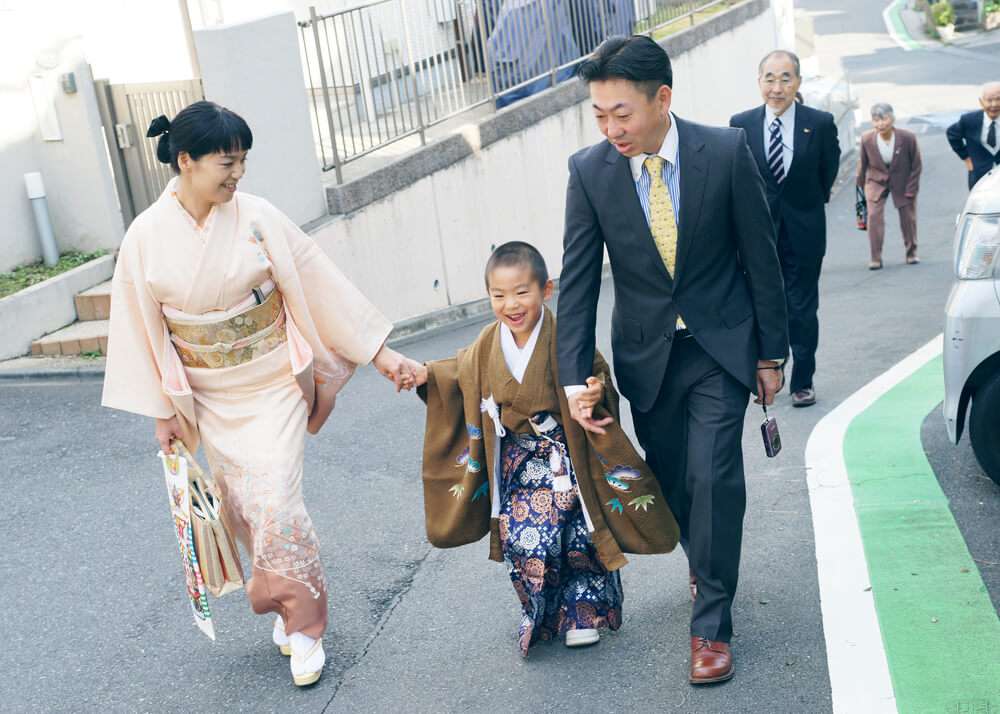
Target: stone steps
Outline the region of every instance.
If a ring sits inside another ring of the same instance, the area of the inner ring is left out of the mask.
[[[107,344],[110,310],[111,282],[110,280],[75,295],[74,299],[78,321],[33,341],[31,347],[31,356],[67,356],[85,354],[107,354]]]
[[[32,342],[31,351],[32,356],[78,355],[86,353],[106,355],[109,324],[109,320],[87,320],[79,321]]]
[[[75,304],[79,321],[100,320],[109,320],[110,312],[111,290],[111,282],[110,280],[80,293],[75,296]]]

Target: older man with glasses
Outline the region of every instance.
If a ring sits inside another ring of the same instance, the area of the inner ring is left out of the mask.
[[[813,380],[816,367],[815,358],[819,335],[818,312],[819,294],[818,285],[826,244],[826,224],[825,209],[839,168],[840,150],[835,121],[832,115],[795,102],[802,81],[798,56],[791,52],[777,49],[764,57],[759,64],[758,83],[764,104],[731,117],[730,126],[742,128],[765,184],[771,215],[777,230],[779,255],[785,286],[793,364],[790,386],[793,407],[806,407],[816,403],[816,393]]]

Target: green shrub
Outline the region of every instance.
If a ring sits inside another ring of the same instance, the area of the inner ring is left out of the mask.
[[[931,5],[930,9],[933,20],[935,26],[940,27],[954,24],[955,18],[954,10],[949,0],[940,0]]]
[[[984,12],[988,14],[989,13],[1000,12],[1000,0],[987,0],[984,7]]]
[[[63,253],[55,266],[47,267],[41,262],[17,268],[8,273],[0,273],[0,298],[2,298],[84,264],[106,254],[105,250],[100,250],[89,253],[75,252]]]

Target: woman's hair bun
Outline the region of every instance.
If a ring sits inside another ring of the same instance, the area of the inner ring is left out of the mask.
[[[170,127],[170,122],[165,115],[161,115],[152,120],[148,129],[146,136],[151,138],[159,136],[168,132]]]
[[[161,115],[152,120],[148,129],[146,136],[150,138],[160,137],[157,144],[156,155],[158,160],[162,163],[172,164],[172,154],[170,148],[170,138],[169,136],[170,122],[165,115]]]

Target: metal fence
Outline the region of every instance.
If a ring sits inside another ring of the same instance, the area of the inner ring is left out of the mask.
[[[301,47],[316,142],[324,170],[335,170],[338,183],[343,181],[342,166],[401,139],[415,135],[425,144],[426,129],[484,104],[497,108],[571,77],[577,64],[609,36],[643,33],[658,39],[740,1],[684,2],[676,0],[375,0],[324,16],[311,7],[309,20],[299,23]]]

